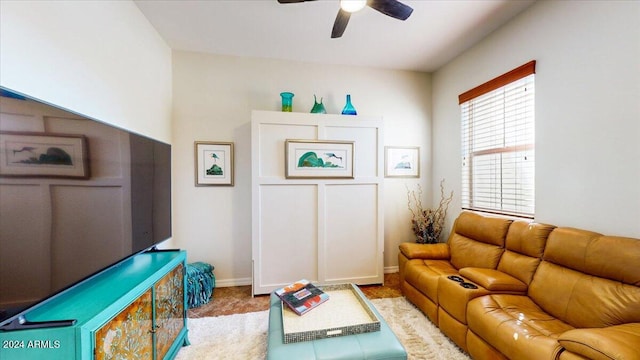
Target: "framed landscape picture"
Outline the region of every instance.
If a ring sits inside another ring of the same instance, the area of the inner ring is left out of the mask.
[[[62,134],[31,132],[0,132],[0,177],[51,177],[89,179],[89,167],[87,141],[86,137],[82,135]]]
[[[231,142],[213,142],[195,141],[195,186],[234,186],[234,144]]]
[[[387,146],[385,149],[385,177],[393,177],[416,178],[420,177],[420,170],[419,163],[420,165],[419,153],[420,155],[419,147],[405,147]]]
[[[300,179],[309,178],[316,179],[343,178],[354,179],[354,149],[355,145],[353,141],[308,140],[295,140],[289,139],[285,141],[285,177],[288,179]]]

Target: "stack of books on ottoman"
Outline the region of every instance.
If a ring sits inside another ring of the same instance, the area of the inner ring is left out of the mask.
[[[302,279],[283,288],[276,290],[275,293],[283,302],[285,304],[298,315],[303,315],[323,303],[329,300],[329,295],[309,282],[308,280]]]

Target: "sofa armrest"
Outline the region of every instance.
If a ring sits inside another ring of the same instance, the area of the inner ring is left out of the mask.
[[[450,257],[449,248],[448,244],[444,243],[429,244],[409,243],[408,242],[400,244],[399,248],[402,254],[406,256],[409,259],[421,259],[444,260],[448,260]]]
[[[640,343],[640,323],[629,323],[625,324],[601,328],[589,328],[569,330],[559,336],[558,341],[566,350],[588,358],[597,360],[604,359],[608,360],[615,359],[624,360],[626,359],[639,359],[638,346]]]
[[[498,270],[482,268],[467,267],[459,270],[460,275],[466,278],[488,290],[493,291],[516,293],[520,293],[524,294],[527,290],[527,284],[508,274]]]

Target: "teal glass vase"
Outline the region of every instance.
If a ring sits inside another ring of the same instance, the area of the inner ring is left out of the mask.
[[[321,98],[321,100],[318,104],[316,96],[314,93],[314,104],[310,112],[313,113],[315,113],[326,114],[326,110],[323,104],[323,98]]]
[[[353,106],[351,102],[351,96],[352,95],[348,94],[346,96],[346,104],[343,109],[342,111],[342,115],[357,115],[356,109]]]
[[[292,112],[292,100],[294,96],[294,94],[290,92],[283,92],[280,94],[282,101],[282,112]]]

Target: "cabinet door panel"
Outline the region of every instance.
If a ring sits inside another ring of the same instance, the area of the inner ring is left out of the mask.
[[[381,282],[383,278],[381,263],[381,251],[379,247],[381,235],[379,231],[378,192],[378,184],[355,184],[353,185],[330,185],[326,186],[325,207],[325,226],[326,236],[324,246],[326,252],[325,256],[326,280],[334,282],[344,282],[356,279],[363,283]],[[358,208],[354,209],[352,204],[357,204]]]
[[[151,289],[150,289],[137,299],[115,317],[108,322],[95,333],[95,360],[118,360],[123,359],[132,360],[153,359],[153,339],[151,331],[152,327],[152,298]]]
[[[163,359],[184,326],[184,299],[183,276],[184,268],[182,264],[175,268],[168,274],[163,277],[155,286],[156,322],[156,344],[157,354],[156,359]]]
[[[318,279],[317,266],[318,249],[317,192],[317,185],[265,185],[260,187],[260,247],[259,252],[261,259],[258,269],[260,276],[256,281],[256,286],[263,287],[273,286],[280,287],[302,277],[314,281]]]

